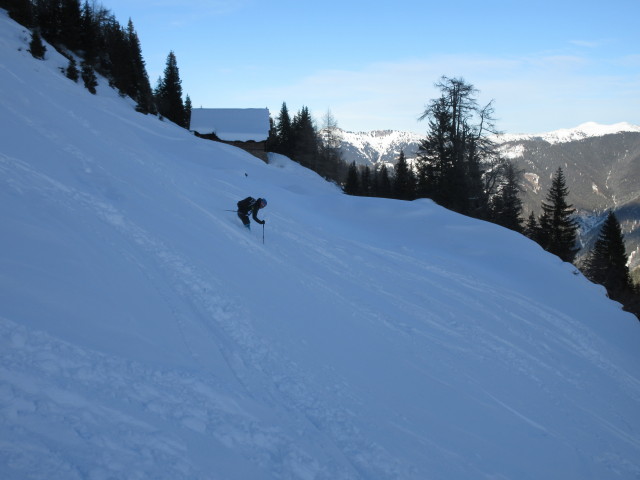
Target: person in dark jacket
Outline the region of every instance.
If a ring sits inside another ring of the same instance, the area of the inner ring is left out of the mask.
[[[255,199],[251,197],[247,197],[237,203],[237,214],[246,228],[250,230],[250,221],[249,216],[251,212],[254,221],[262,225],[266,224],[264,220],[260,220],[257,216],[258,211],[263,208],[266,207],[267,203],[266,199],[262,198]]]

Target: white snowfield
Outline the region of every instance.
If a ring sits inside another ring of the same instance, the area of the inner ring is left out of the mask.
[[[139,114],[102,81],[95,97],[59,72],[68,63],[49,46],[44,62],[27,53],[29,35],[0,9],[0,477],[4,480],[146,479],[161,480],[359,479],[448,480],[490,479],[636,479],[640,477],[640,323],[574,269],[516,233],[451,213],[426,200],[410,202],[344,196],[337,188],[282,156],[272,156],[269,165],[235,148],[199,139],[170,123]],[[268,198],[265,229],[254,223],[248,233],[231,210],[246,195]]]

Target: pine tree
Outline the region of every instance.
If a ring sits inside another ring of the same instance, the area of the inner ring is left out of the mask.
[[[429,123],[429,130],[426,138],[420,144],[417,162],[417,190],[419,195],[431,198],[438,203],[457,212],[482,218],[488,214],[488,195],[483,180],[487,164],[497,158],[496,147],[488,134],[495,133],[492,103],[480,108],[475,97],[477,92],[474,87],[463,80],[444,77],[436,86],[441,90],[440,98],[432,100],[420,119],[427,119]]]
[[[55,45],[60,43],[62,33],[61,20],[61,7],[60,2],[48,0],[34,0],[34,6],[35,16],[37,25],[43,38],[47,40],[50,44]]]
[[[185,128],[189,129],[190,127],[191,116],[192,110],[192,103],[190,98],[188,94],[186,95],[185,104]]]
[[[371,171],[370,167],[367,165],[362,169],[360,177],[361,181],[360,190],[360,196],[373,196],[373,180]]]
[[[547,195],[546,200],[542,202],[543,213],[540,218],[541,245],[546,250],[560,257],[563,261],[572,262],[578,250],[576,246],[578,228],[578,224],[572,217],[575,212],[572,205],[568,204],[566,200],[569,193],[562,169],[559,167],[553,178],[551,187]]]
[[[273,147],[275,152],[282,154],[291,158],[293,150],[293,135],[291,119],[288,110],[286,103],[283,102],[277,121],[276,131],[277,133],[277,139],[276,143]]]
[[[45,51],[46,53],[46,48],[43,43],[41,36],[37,29],[32,32],[32,38],[29,45],[29,51],[35,59],[44,59]]]
[[[141,49],[139,38],[131,20],[129,20],[126,32],[126,38],[131,65],[132,97],[137,103],[136,110],[143,113],[156,113],[156,109],[154,99]],[[189,122],[190,120],[190,112],[189,114]]]
[[[624,294],[632,291],[633,287],[627,263],[628,258],[625,250],[624,239],[620,225],[614,213],[610,211],[602,227],[596,243],[588,256],[584,266],[585,275],[594,282],[605,286],[611,298],[618,299]]]
[[[34,25],[34,15],[32,2],[29,0],[3,0],[0,4],[0,8],[6,8],[11,18],[22,25],[28,28],[32,28]]]
[[[340,180],[342,172],[344,169],[344,163],[340,146],[340,133],[337,122],[329,109],[327,111],[322,120],[321,134],[319,136],[319,155],[320,159],[318,173],[325,178],[336,181]]]
[[[391,198],[392,192],[392,186],[391,181],[386,163],[382,165],[376,173],[377,180],[376,185],[376,190],[375,195],[384,198]]]
[[[504,167],[504,181],[500,188],[498,195],[494,196],[491,202],[491,221],[497,224],[518,232],[522,232],[522,220],[520,217],[523,207],[521,199],[519,197],[520,190],[519,183],[519,174],[516,170],[512,162],[507,162]]]
[[[96,88],[98,84],[96,76],[92,66],[84,59],[81,65],[81,76],[83,80],[85,86],[89,91],[90,93],[95,94],[97,93]]]
[[[65,72],[66,77],[70,79],[75,82],[77,82],[79,78],[80,74],[77,67],[77,63],[74,57],[70,57],[69,62],[69,64]]]
[[[349,195],[358,195],[360,190],[360,186],[359,175],[357,167],[354,160],[349,166],[344,186],[344,192]]]
[[[292,131],[293,135],[292,142],[292,159],[304,166],[318,172],[319,146],[318,137],[309,111],[307,107],[303,106],[293,119],[292,124]]]
[[[524,235],[538,243],[541,241],[540,234],[540,227],[536,218],[534,212],[531,212],[524,227],[523,232]]]
[[[415,197],[415,178],[412,171],[411,171],[407,162],[403,151],[402,150],[395,166],[395,175],[393,185],[393,197],[398,199],[407,200],[413,200]]]
[[[174,52],[172,50],[168,55],[164,72],[164,76],[160,81],[156,90],[156,97],[158,112],[163,116],[180,126],[185,126],[185,116],[184,105],[182,99],[182,89],[177,62]]]
[[[79,51],[81,47],[81,9],[79,0],[60,0],[60,22],[60,40],[66,47],[75,52]]]

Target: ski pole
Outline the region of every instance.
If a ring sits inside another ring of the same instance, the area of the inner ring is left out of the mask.
[[[265,226],[263,225],[265,225],[263,222],[262,227],[263,227],[262,238],[263,244],[265,243],[264,240],[264,234]]]

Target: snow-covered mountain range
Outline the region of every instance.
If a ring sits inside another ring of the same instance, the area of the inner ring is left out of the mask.
[[[304,480],[634,479],[640,475],[640,323],[574,269],[515,232],[449,212],[431,202],[352,197],[285,157],[271,154],[268,165],[238,148],[198,138],[169,122],[139,113],[101,78],[95,96],[60,72],[68,62],[49,45],[44,62],[28,54],[29,33],[0,11],[0,476],[2,480],[152,479],[157,480]],[[267,197],[269,206],[258,214],[267,221],[246,231],[233,211],[237,201],[249,195]]]
[[[382,130],[366,132],[353,132],[337,129],[344,160],[348,163],[355,162],[360,165],[374,165],[381,162],[394,164],[402,150],[406,157],[410,159],[415,157],[424,134],[411,132],[388,130]],[[503,148],[502,154],[508,158],[516,158],[522,155],[520,144],[526,141],[542,141],[552,145],[571,142],[600,137],[607,135],[629,132],[640,133],[640,126],[624,122],[608,125],[599,124],[594,122],[586,122],[576,127],[535,134],[504,134],[494,137],[498,144],[510,146]]]
[[[556,130],[550,132],[535,134],[504,134],[497,137],[496,141],[500,143],[506,143],[528,141],[541,140],[550,144],[556,144],[583,140],[585,139],[626,132],[631,132],[640,133],[640,126],[634,125],[627,122],[621,122],[609,125],[601,124],[594,122],[586,122],[576,127]]]

